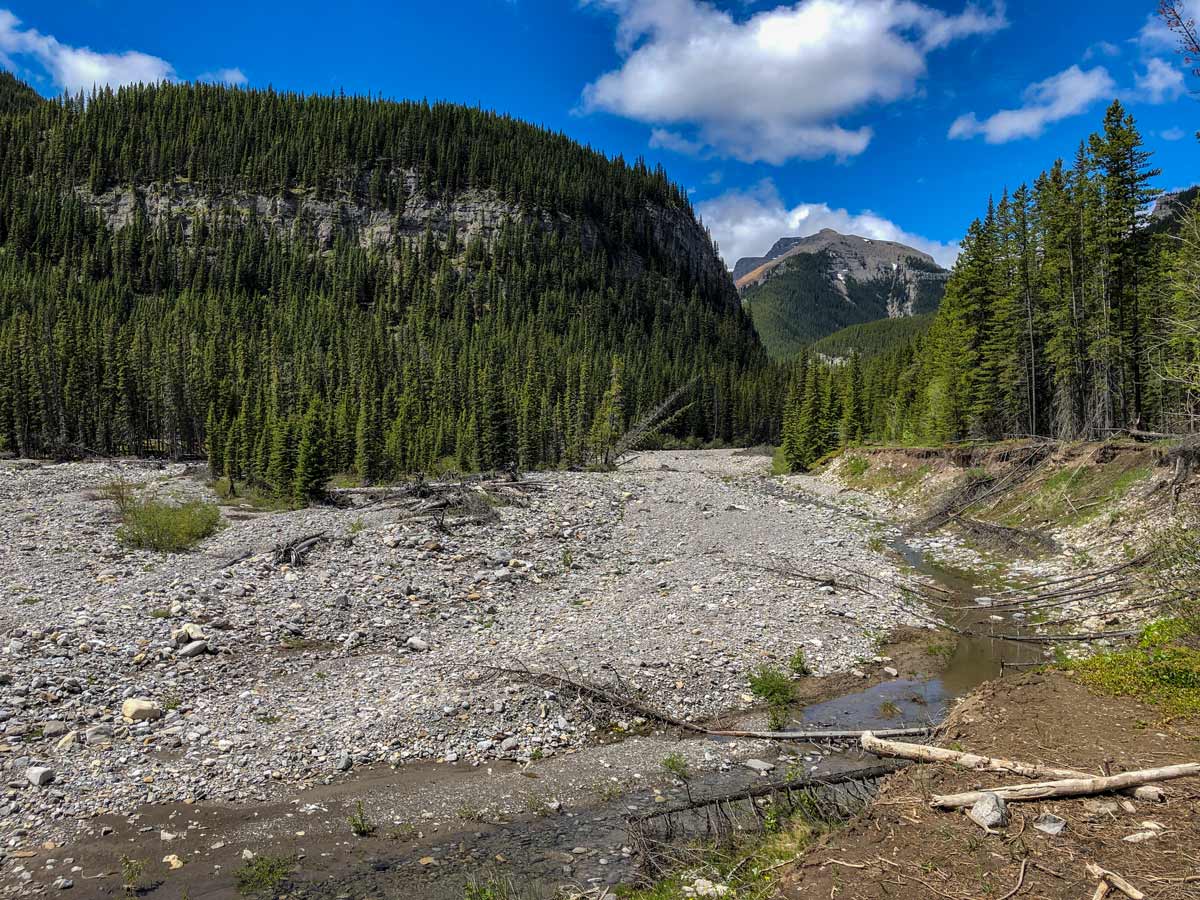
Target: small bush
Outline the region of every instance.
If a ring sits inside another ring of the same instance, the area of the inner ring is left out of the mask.
[[[376,827],[366,816],[362,800],[357,800],[355,812],[347,819],[353,834],[358,837],[365,837],[369,836],[375,832]]]
[[[794,687],[792,681],[784,672],[767,666],[763,666],[754,672],[749,679],[749,683],[752,694],[772,706],[785,706],[791,703],[794,698]]]
[[[134,497],[135,487],[133,483],[124,478],[117,478],[103,486],[100,493],[103,499],[113,502],[123,517],[135,501]]]
[[[193,500],[180,505],[175,505],[155,500],[133,501],[122,514],[123,523],[117,533],[119,539],[127,546],[164,552],[181,552],[189,550],[216,531],[220,522],[220,511],[215,505]]]
[[[797,649],[790,658],[789,663],[789,667],[793,673],[799,676],[807,676],[812,674],[811,668],[807,661],[803,649]]]
[[[235,876],[238,892],[243,895],[276,893],[286,880],[291,866],[291,860],[280,856],[260,855],[243,865],[235,872]]]

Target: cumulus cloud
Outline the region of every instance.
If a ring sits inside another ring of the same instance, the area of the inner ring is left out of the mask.
[[[767,179],[747,190],[732,190],[698,205],[698,211],[720,246],[723,258],[730,267],[741,257],[762,255],[782,236],[807,236],[828,228],[873,239],[899,242],[928,253],[943,266],[951,266],[958,255],[958,245],[942,243],[907,232],[891,221],[868,211],[853,213],[821,203],[802,203],[787,207],[772,180]]]
[[[117,53],[101,53],[86,47],[75,47],[64,44],[54,37],[27,26],[9,10],[0,7],[0,65],[13,70],[18,59],[32,61],[45,70],[57,88],[73,93],[91,91],[93,87],[116,86],[135,83],[151,83],[178,78],[174,66],[162,58],[133,50]],[[226,68],[202,75],[200,79],[232,84],[245,84],[247,79],[239,68]]]
[[[1155,104],[1167,102],[1176,99],[1186,91],[1183,72],[1163,59],[1155,57],[1148,60],[1146,64],[1146,72],[1136,75],[1136,84],[1140,98]]]
[[[949,130],[950,139],[968,139],[982,135],[988,143],[997,144],[1041,135],[1047,125],[1085,112],[1095,101],[1114,96],[1118,87],[1104,66],[1085,70],[1075,65],[1057,74],[1030,86],[1023,93],[1024,105],[1015,109],[1001,110],[980,121],[974,112],[964,114],[954,121]]]
[[[72,47],[61,43],[52,36],[42,34],[34,28],[23,28],[20,20],[10,10],[0,9],[0,59],[10,68],[14,57],[32,56],[48,73],[56,86],[71,92],[90,91],[93,86],[116,85],[138,82],[155,82],[176,77],[174,67],[163,59],[136,51],[117,53],[100,53],[85,47]]]
[[[987,11],[973,4],[953,15],[912,0],[804,0],[740,18],[700,0],[584,0],[617,14],[617,47],[623,63],[584,88],[581,109],[585,112],[604,111],[653,125],[658,146],[674,146],[694,154],[700,147],[747,162],[765,161],[777,165],[794,158],[851,157],[864,151],[873,137],[870,127],[846,127],[841,119],[872,104],[893,102],[916,94],[931,52],[966,37],[993,32],[1007,25],[1002,3]]]
[[[232,86],[240,86],[248,83],[247,76],[238,68],[225,68],[219,69],[213,72],[207,72],[200,75],[197,80],[203,82],[209,82],[229,85]]]

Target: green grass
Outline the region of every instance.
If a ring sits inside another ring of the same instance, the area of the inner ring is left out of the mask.
[[[289,857],[266,855],[259,855],[242,866],[234,873],[238,892],[245,896],[261,894],[277,893],[286,880],[293,861]]]
[[[688,866],[686,871],[665,878],[648,887],[617,887],[615,895],[626,900],[683,900],[693,895],[688,891],[700,877],[714,884],[727,886],[726,900],[767,900],[778,896],[778,883],[785,870],[783,864],[799,858],[811,841],[817,829],[799,817],[782,821],[776,818],[774,808],[768,807],[764,812],[768,833],[744,837],[732,847],[723,849],[693,847],[684,849],[688,855],[697,858],[696,863]]]
[[[222,505],[231,506],[247,506],[264,511],[280,511],[293,508],[290,498],[278,497],[264,491],[249,482],[241,481],[232,482],[227,478],[219,478],[212,483],[212,488],[221,500]]]
[[[176,504],[151,500],[130,500],[122,514],[122,524],[117,533],[118,539],[129,547],[167,552],[183,552],[194,548],[199,542],[215,533],[221,521],[220,510],[214,505],[194,500]]]
[[[1167,619],[1154,622],[1145,627],[1135,648],[1099,654],[1086,659],[1067,662],[1066,667],[1081,683],[1101,693],[1134,698],[1150,704],[1171,715],[1200,716],[1200,650],[1177,643],[1192,636],[1193,632],[1182,619]]]
[[[1151,465],[1140,455],[1122,455],[1106,463],[1068,464],[1039,483],[1033,483],[1013,492],[991,510],[988,518],[1008,526],[1083,525],[1110,511],[1112,506],[1122,499],[1139,483],[1151,475]]]

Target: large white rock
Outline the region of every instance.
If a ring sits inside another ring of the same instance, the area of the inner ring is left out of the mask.
[[[133,721],[150,721],[158,719],[163,715],[162,710],[154,701],[144,698],[129,698],[124,701],[121,708],[122,716]]]

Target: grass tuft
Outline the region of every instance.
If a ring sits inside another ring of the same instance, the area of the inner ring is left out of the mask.
[[[130,501],[122,514],[122,525],[117,532],[118,539],[129,547],[167,552],[183,552],[194,548],[199,542],[215,533],[220,523],[220,510],[214,505],[193,500],[177,505],[155,500]]]

